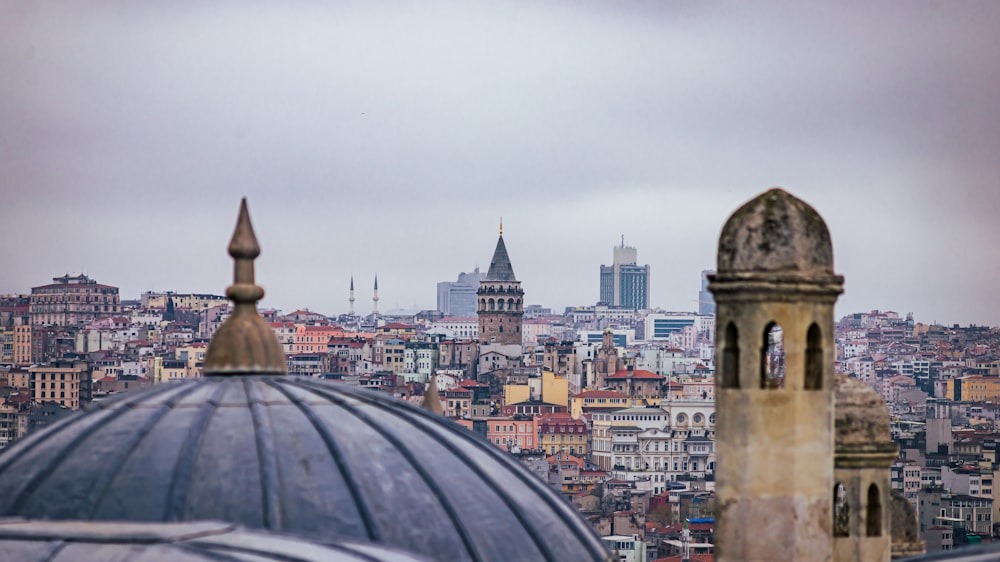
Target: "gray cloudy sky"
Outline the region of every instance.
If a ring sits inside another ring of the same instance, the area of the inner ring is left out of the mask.
[[[257,278],[269,293],[263,304],[289,310],[302,306],[329,314],[346,312],[348,276],[355,275],[360,312],[369,312],[372,276],[379,274],[381,307],[435,307],[435,283],[489,263],[502,214],[507,246],[529,301],[555,307],[593,303],[598,297],[598,270],[622,235],[652,267],[652,304],[674,310],[694,309],[701,269],[713,266],[718,233],[730,211],[769,186],[782,185],[820,210],[832,230],[838,272],[848,277],[838,314],[877,308],[913,312],[921,320],[1000,325],[1000,2],[366,2],[47,2],[0,0],[0,292],[23,292],[65,272],[83,271],[132,298],[149,289],[222,293],[232,277],[226,247],[241,196],[247,195],[262,249]]]

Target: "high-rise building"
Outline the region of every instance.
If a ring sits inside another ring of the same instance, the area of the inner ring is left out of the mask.
[[[703,270],[701,273],[701,288],[698,299],[698,313],[701,315],[710,315],[715,314],[716,307],[714,298],[712,294],[708,289],[709,279],[708,281],[708,276],[714,274],[715,270]]]
[[[624,239],[622,245],[613,249],[613,264],[609,266],[601,265],[600,272],[600,303],[612,306],[617,306],[637,310],[649,308],[649,265],[637,265],[637,248],[624,245]]]
[[[501,226],[500,235],[487,275],[480,283],[477,295],[478,299],[479,341],[485,344],[522,345],[523,293],[520,283],[515,277],[503,239]]]
[[[438,282],[437,287],[437,310],[441,312],[446,316],[457,317],[475,317],[477,312],[477,292],[481,282],[485,276],[478,267],[472,272],[459,274],[456,282]]]
[[[97,319],[121,314],[119,288],[101,284],[84,275],[72,277],[68,275],[53,278],[54,283],[32,288],[29,309],[30,322],[34,326],[66,326],[81,327]]]

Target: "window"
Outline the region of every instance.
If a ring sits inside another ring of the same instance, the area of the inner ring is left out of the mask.
[[[725,330],[722,364],[722,374],[721,383],[724,388],[739,388],[739,366],[740,356],[739,351],[738,332],[734,324],[730,322]]]
[[[868,489],[867,498],[866,521],[866,536],[873,537],[881,536],[882,524],[882,519],[881,500],[879,490],[875,484],[871,484]]]
[[[819,326],[814,322],[808,330],[807,336],[807,340],[804,388],[807,390],[818,390],[822,388],[823,366],[822,338]]]
[[[834,537],[845,537],[849,536],[849,531],[850,511],[848,503],[846,489],[842,483],[838,482],[834,485],[833,498]]]
[[[783,388],[785,383],[785,369],[783,343],[783,334],[780,324],[772,322],[765,327],[761,349],[760,378],[760,389],[776,389]]]

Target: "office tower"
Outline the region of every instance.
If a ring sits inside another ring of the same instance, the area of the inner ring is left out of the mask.
[[[649,265],[637,265],[637,251],[635,247],[625,246],[623,237],[621,246],[613,248],[613,264],[609,266],[602,265],[600,271],[600,303],[612,306],[617,306],[637,310],[649,308]]]

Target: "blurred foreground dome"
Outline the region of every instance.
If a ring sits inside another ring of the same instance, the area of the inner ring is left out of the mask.
[[[243,529],[233,524],[213,522],[179,523],[68,522],[0,520],[0,562],[106,562],[114,560],[152,562],[216,562],[222,560],[234,562],[374,562],[427,562],[425,558],[417,558],[401,552],[379,546],[348,541],[319,545],[301,539]]]
[[[235,259],[235,282],[227,292],[236,308],[206,352],[205,378],[162,384],[96,405],[21,441],[0,454],[0,516],[56,520],[163,522],[216,520],[323,541],[350,539],[384,544],[436,560],[477,561],[610,560],[610,553],[578,513],[557,493],[506,454],[452,422],[381,393],[327,382],[284,376],[284,358],[273,332],[256,312],[255,303],[264,293],[254,282],[253,261],[259,252],[244,201],[229,252]]]

